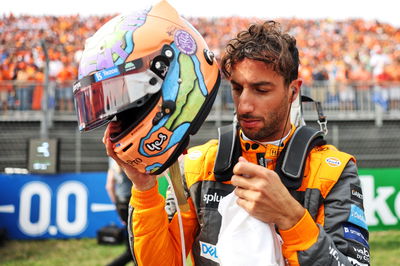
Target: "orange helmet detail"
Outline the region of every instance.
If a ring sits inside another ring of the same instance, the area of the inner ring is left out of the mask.
[[[157,4],[141,11],[115,17],[104,25],[86,42],[79,69],[79,79],[74,85],[74,95],[80,131],[85,131],[100,127],[113,119],[121,122],[121,131],[111,136],[115,151],[119,158],[143,172],[160,174],[174,162],[187,146],[190,136],[197,132],[210,110],[217,93],[220,81],[219,69],[215,58],[202,37],[192,25],[177,14],[176,10],[164,0]]]

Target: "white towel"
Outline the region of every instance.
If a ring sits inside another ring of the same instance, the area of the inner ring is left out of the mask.
[[[221,227],[218,239],[217,248],[217,255],[222,266],[283,266],[285,265],[281,249],[282,240],[279,235],[275,232],[274,225],[265,223],[251,216],[242,208],[236,204],[237,197],[234,193],[230,193],[220,201],[218,210],[222,217]]]

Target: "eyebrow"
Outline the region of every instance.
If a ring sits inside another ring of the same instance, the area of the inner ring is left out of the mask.
[[[267,81],[259,81],[261,82],[256,82],[248,84],[250,85],[250,87],[270,86],[274,86],[274,83]],[[243,86],[240,83],[235,81],[236,80],[231,80],[232,85],[241,86]]]

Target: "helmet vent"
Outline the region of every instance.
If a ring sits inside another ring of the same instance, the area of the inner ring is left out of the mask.
[[[215,56],[213,52],[207,49],[204,49],[203,52],[205,58],[208,64],[211,65],[213,64],[213,59],[214,61]]]
[[[125,151],[129,150],[129,148],[134,144],[131,143],[128,145],[124,148],[123,147],[123,152],[127,152]]]

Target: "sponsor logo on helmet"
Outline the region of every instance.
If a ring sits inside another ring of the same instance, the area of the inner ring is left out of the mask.
[[[167,150],[171,148],[169,145],[172,137],[173,133],[166,128],[165,127],[161,127],[160,129],[156,131],[151,133],[152,134],[142,141],[144,156],[157,156],[162,154]]]
[[[114,67],[106,69],[100,71],[95,73],[94,77],[96,81],[96,82],[100,81],[116,76],[120,74],[120,72],[117,66]]]
[[[168,139],[168,136],[162,133],[159,133],[158,135],[158,139],[153,142],[145,144],[148,150],[149,149],[151,151],[158,151],[162,150],[162,146],[164,142]]]
[[[196,43],[192,36],[187,32],[183,30],[178,30],[175,32],[174,39],[174,40],[178,49],[183,53],[188,55],[192,55],[196,53],[197,47]]]
[[[132,62],[129,62],[125,64],[125,71],[130,71],[136,69],[136,65]]]
[[[325,160],[328,165],[332,167],[337,167],[341,165],[341,161],[338,159],[334,157],[330,157]]]
[[[140,158],[134,158],[136,159],[128,160],[125,162],[127,163],[134,166],[137,165],[138,165],[142,163],[142,159]]]
[[[201,252],[200,255],[205,258],[209,259],[215,262],[219,263],[219,259],[218,258],[216,245],[199,241],[200,245]]]

